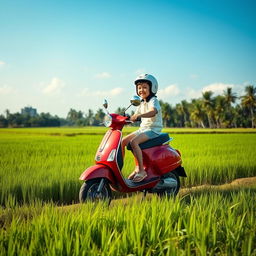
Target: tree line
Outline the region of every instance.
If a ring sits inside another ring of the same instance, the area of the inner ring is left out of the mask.
[[[184,100],[179,103],[174,107],[167,103],[161,102],[164,125],[167,127],[185,127],[208,128],[226,128],[249,127],[255,128],[256,112],[256,88],[252,85],[245,86],[244,95],[238,97],[236,93],[233,92],[231,87],[224,90],[222,95],[214,96],[212,91],[208,91],[202,92],[202,96],[198,99],[192,99],[190,103]]]
[[[244,95],[240,96],[233,92],[231,87],[227,88],[222,95],[214,96],[213,91],[207,91],[203,92],[201,97],[197,99],[193,99],[189,102],[184,100],[174,106],[173,106],[167,102],[160,100],[162,111],[163,122],[165,127],[183,127],[206,128],[226,128],[249,127],[256,128],[256,88],[252,85],[245,86]],[[71,108],[68,113],[66,118],[61,118],[56,115],[53,116],[49,113],[42,113],[35,116],[30,116],[29,114],[13,113],[6,109],[5,115],[1,114],[0,117],[0,127],[47,127],[70,126],[100,126],[105,114],[103,110],[100,107],[95,113],[90,109],[86,112],[78,111]],[[125,109],[123,108],[118,108],[115,113],[123,114]]]

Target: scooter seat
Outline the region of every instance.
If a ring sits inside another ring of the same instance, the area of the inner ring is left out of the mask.
[[[153,139],[151,139],[143,143],[139,144],[139,145],[142,150],[145,149],[157,146],[159,146],[172,140],[174,138],[170,138],[168,133],[161,133],[159,136]],[[132,146],[131,148],[130,142],[127,146],[127,149],[132,151]]]

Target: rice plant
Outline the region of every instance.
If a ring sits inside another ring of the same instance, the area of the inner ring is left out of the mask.
[[[34,132],[34,128],[29,134],[29,129],[19,131],[19,133],[13,133],[12,129],[4,129],[0,134],[0,203],[3,204],[11,198],[17,202],[32,202],[36,200],[49,201],[67,204],[78,201],[78,193],[81,183],[78,179],[81,173],[88,167],[94,164],[94,159],[95,153],[103,135],[102,134],[96,135],[89,134],[72,136],[54,136],[47,133],[49,129],[45,129],[45,134],[41,134],[44,129],[40,129],[40,134]],[[186,170],[188,177],[182,181],[183,186],[191,186],[203,184],[220,184],[231,181],[236,178],[254,176],[256,176],[256,164],[255,160],[256,150],[256,134],[236,134],[171,134],[174,139],[171,146],[180,150],[182,154],[183,164]],[[131,172],[134,167],[133,156],[131,152],[127,152],[122,173],[125,177]],[[69,134],[69,130],[65,128],[59,132]]]
[[[159,200],[158,196],[148,196],[144,199],[141,194],[115,200],[109,206],[103,203],[76,204],[81,183],[78,179],[83,170],[94,164],[94,155],[105,131],[101,128],[95,130],[87,128],[81,129],[64,129],[4,129],[0,131],[0,205],[0,255],[172,255],[256,255],[256,210],[255,206],[256,194],[256,186],[226,190],[202,190],[181,194],[176,198]],[[210,133],[195,134],[191,131],[183,135],[184,129],[170,135],[175,138],[171,145],[181,151],[184,166],[188,175],[182,182],[185,187],[204,184],[221,184],[242,177],[256,176],[256,134],[243,131],[222,134]],[[134,165],[132,153],[127,151],[123,172],[124,177],[129,174]],[[131,128],[127,128],[124,132],[130,132]]]
[[[2,209],[0,217],[2,227],[0,231],[0,255],[7,255],[144,255],[256,255],[256,219],[255,202],[256,198],[255,189],[242,189],[238,191],[220,192],[207,192],[188,195],[182,198],[159,200],[156,196],[143,198],[136,196],[127,201],[118,200],[109,206],[103,203],[78,205],[57,207],[51,204],[43,205],[38,202],[29,206],[15,207],[11,209]]]

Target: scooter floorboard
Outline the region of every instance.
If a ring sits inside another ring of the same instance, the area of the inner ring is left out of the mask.
[[[130,187],[135,187],[150,183],[159,179],[159,177],[153,177],[155,178],[147,179],[147,178],[143,180],[140,182],[133,182],[133,181],[129,179],[125,179],[126,184]]]

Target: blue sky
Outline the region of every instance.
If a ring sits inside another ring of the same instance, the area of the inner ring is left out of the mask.
[[[119,106],[128,106],[129,98],[135,93],[133,81],[139,73],[151,73],[158,79],[159,85],[158,98],[168,102],[173,105],[184,99],[199,98],[203,90],[211,90],[218,94],[222,93],[225,88],[232,87],[234,91],[241,95],[245,86],[249,84],[256,85],[256,2],[249,0],[217,0],[213,1],[199,0],[165,0],[112,1],[46,0],[42,1],[0,0],[0,114],[8,109],[13,113],[28,105],[37,108],[39,112],[47,112],[65,117],[71,107],[86,112],[90,108],[97,111],[105,97],[109,100],[110,110],[114,111]]]

